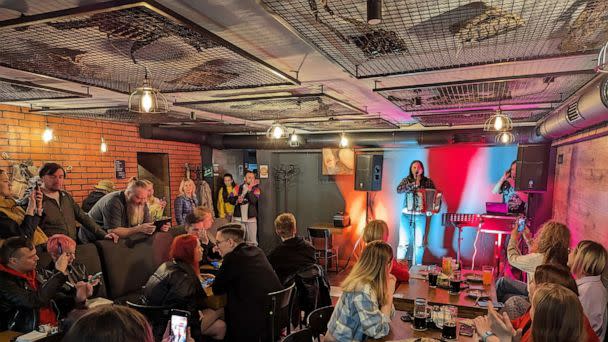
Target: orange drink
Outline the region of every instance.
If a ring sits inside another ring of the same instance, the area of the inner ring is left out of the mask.
[[[492,284],[493,278],[493,267],[491,266],[483,266],[482,271],[482,277],[483,285],[485,286],[489,286]]]

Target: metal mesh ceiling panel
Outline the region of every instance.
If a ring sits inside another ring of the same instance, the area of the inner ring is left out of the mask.
[[[48,99],[59,99],[82,98],[89,97],[89,95],[48,87],[38,85],[28,82],[24,82],[0,78],[0,102],[7,102],[30,101]]]
[[[194,124],[162,124],[158,127],[169,128],[173,128],[204,133],[253,133],[266,131],[266,128],[262,127],[252,126],[244,124],[236,124],[226,123],[216,122],[218,123]]]
[[[246,98],[222,100],[175,103],[175,105],[182,106],[190,108],[244,119],[252,121],[267,120],[277,120],[295,118],[330,117],[346,115],[350,115],[365,114],[365,111],[325,94],[309,94],[305,95],[281,96],[270,97]]]
[[[291,122],[285,123],[286,126],[300,129],[308,131],[339,131],[362,130],[385,129],[398,129],[399,127],[392,123],[382,118],[367,118],[363,119],[333,119],[321,121],[311,121]]]
[[[441,86],[441,85],[422,87],[397,87],[390,89],[378,89],[377,92],[405,111],[434,110],[448,108],[457,108],[506,104],[555,103],[562,102],[592,78],[593,74],[586,74],[565,75],[557,77],[535,77],[494,81],[464,82],[458,84]]]
[[[412,118],[421,124],[426,127],[453,126],[482,125],[496,112],[490,111],[484,112],[471,112],[436,114],[412,115]],[[549,112],[548,110],[524,110],[520,111],[503,111],[503,113],[508,115],[514,123],[531,122],[535,122],[541,118]]]
[[[140,2],[113,8],[107,3],[0,22],[0,65],[126,93],[141,85],[147,68],[152,84],[164,92],[179,92],[246,88],[273,85],[293,84],[297,81],[226,41],[159,5]]]
[[[206,119],[191,119],[186,115],[179,113],[171,112],[164,114],[141,114],[130,112],[127,107],[101,107],[79,108],[61,108],[45,110],[32,110],[32,112],[40,112],[52,115],[74,118],[96,120],[112,121],[119,122],[144,123],[151,123],[202,124],[216,122]]]
[[[302,37],[350,73],[358,77],[370,77],[458,67],[507,61],[533,59],[574,54],[599,49],[608,33],[608,0],[502,0],[480,1],[444,0],[384,0],[382,7],[382,23],[374,26],[367,25],[366,0],[261,0],[267,7],[295,30]]]

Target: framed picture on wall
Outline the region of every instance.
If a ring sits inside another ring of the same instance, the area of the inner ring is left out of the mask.
[[[269,176],[269,172],[268,165],[266,164],[260,164],[259,167],[259,177],[262,178],[268,178]]]
[[[322,150],[322,175],[353,175],[354,173],[355,154],[353,149],[324,148]]]

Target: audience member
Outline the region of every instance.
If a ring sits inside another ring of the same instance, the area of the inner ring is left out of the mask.
[[[93,206],[98,201],[104,196],[109,193],[116,191],[114,182],[107,180],[101,180],[94,186],[94,190],[90,192],[88,196],[83,200],[82,205],[82,210],[88,213]]]
[[[531,244],[529,240],[529,232],[526,227],[523,233],[523,238],[530,250],[530,254],[522,255],[518,245],[522,234],[516,227],[512,230],[508,246],[507,253],[509,264],[527,273],[527,278],[528,282],[533,280],[536,267],[546,262],[547,253],[552,249],[558,248],[562,249],[568,249],[570,242],[570,232],[567,226],[561,223],[554,221],[548,221],[542,225],[537,236]],[[513,279],[504,277],[497,280],[496,287],[497,299],[503,302],[513,295],[517,295],[528,296],[526,283]]]
[[[227,330],[226,341],[257,341],[261,339],[265,341],[268,337],[266,305],[268,293],[277,291],[282,289],[281,283],[269,263],[264,253],[260,248],[244,243],[244,230],[227,226],[217,231],[217,248],[223,257],[223,262],[213,284],[212,289],[214,294],[227,294],[227,304],[225,308]]]
[[[131,342],[135,341],[148,342],[155,342],[150,325],[144,316],[135,310],[125,306],[113,305],[101,305],[90,310],[78,319],[63,338],[62,342]]]
[[[245,228],[245,240],[246,242],[257,246],[257,227],[258,205],[258,200],[261,193],[258,185],[259,181],[256,180],[253,172],[248,170],[245,175],[245,182],[237,189],[237,197],[231,198],[231,203],[235,205],[233,216],[233,221],[242,224]]]
[[[390,330],[391,317],[394,313],[393,300],[393,294],[395,290],[396,278],[390,273],[392,266],[393,255],[392,248],[383,241],[372,241],[365,247],[360,258],[341,285],[343,292],[338,301],[329,322],[325,341],[363,341],[365,337],[378,339],[386,336]]]
[[[381,220],[372,220],[365,226],[362,237],[365,244],[378,240],[382,241],[387,242],[389,233],[388,226],[385,221]],[[398,261],[394,258],[392,262],[392,267],[391,274],[393,274],[399,282],[409,282],[409,268],[408,264],[406,260]]]
[[[315,255],[316,250],[310,243],[297,235],[296,219],[292,213],[282,213],[275,218],[274,225],[276,234],[280,237],[282,242],[269,254],[268,259],[282,284],[285,284],[286,279],[308,266],[315,264],[316,260]]]
[[[607,270],[608,254],[605,248],[597,242],[586,240],[578,243],[571,255],[569,265],[575,277],[583,310],[589,320],[594,331],[602,342],[605,339],[608,319],[608,292],[602,281],[602,276],[606,274]]]
[[[232,198],[237,197],[236,190],[236,185],[234,181],[233,177],[230,173],[226,173],[223,177],[223,182],[218,192],[217,206],[220,218],[225,218],[231,221],[234,211],[234,206],[235,205],[231,204]]]
[[[103,229],[119,236],[125,238],[137,233],[152,234],[155,230],[155,226],[152,222],[147,205],[148,191],[147,185],[142,181],[139,180],[129,183],[126,190],[113,192],[105,196],[94,205],[89,214]],[[164,224],[160,231],[168,231],[170,224]]]
[[[154,183],[146,179],[141,180],[147,185],[148,193],[147,205],[152,219],[153,221],[159,220],[164,217],[164,210],[167,204],[167,203],[164,199],[160,199],[154,196]]]
[[[68,270],[69,259],[66,253],[58,257],[54,264],[56,271],[52,276],[44,281],[36,274],[36,269],[38,258],[36,250],[31,242],[23,237],[12,237],[7,239],[0,249],[0,331],[11,330],[24,333],[34,330],[40,325],[48,324],[58,326],[58,317],[67,315],[69,310],[74,306],[85,301],[90,290],[90,285],[84,282],[78,282],[74,284],[76,289],[75,297],[69,298],[60,296],[60,289],[68,280]]]
[[[206,295],[200,282],[199,263],[202,258],[203,252],[197,237],[190,235],[181,235],[174,238],[169,254],[172,260],[162,264],[150,278],[144,289],[144,304],[159,306],[165,306],[190,312],[189,325],[195,338],[201,334],[210,336],[215,339],[223,340],[227,326],[220,318],[224,310],[217,311],[207,308],[204,302]]]
[[[191,213],[187,215],[185,220],[187,233],[197,237],[203,249],[203,255],[201,264],[208,264],[212,261],[221,259],[221,255],[216,251],[214,249],[216,245],[215,237],[208,233],[209,229],[213,226],[214,219],[212,209],[197,207]]]
[[[41,190],[36,190],[30,193],[26,210],[19,206],[13,198],[11,191],[11,183],[6,171],[0,169],[0,228],[0,241],[15,236],[22,236],[32,240],[35,245],[46,243],[46,236],[38,227],[43,211],[42,200],[43,196]]]
[[[180,184],[179,189],[179,194],[176,198],[174,202],[175,219],[178,225],[184,225],[186,216],[192,212],[194,208],[198,206],[199,202],[195,194],[196,187],[194,182],[190,179],[183,179]]]
[[[66,174],[62,166],[56,163],[46,163],[40,168],[39,175],[43,182],[42,190],[43,194],[43,204],[44,214],[40,226],[47,236],[51,236],[55,234],[63,234],[68,236],[74,240],[78,240],[77,222],[81,225],[81,229],[85,229],[87,233],[80,234],[83,240],[90,240],[80,242],[87,242],[98,239],[110,239],[117,243],[118,235],[103,231],[100,226],[79,207],[71,196],[67,192],[62,190]]]

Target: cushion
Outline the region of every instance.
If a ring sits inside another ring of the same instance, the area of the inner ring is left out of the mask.
[[[103,272],[100,257],[96,245],[92,243],[88,243],[90,244],[77,245],[76,250],[76,257],[75,261],[85,266],[88,274],[90,275],[94,275],[99,272]],[[102,282],[95,289],[94,293],[92,297],[107,297],[106,284],[105,286],[106,280],[105,279],[107,276],[104,271]]]

